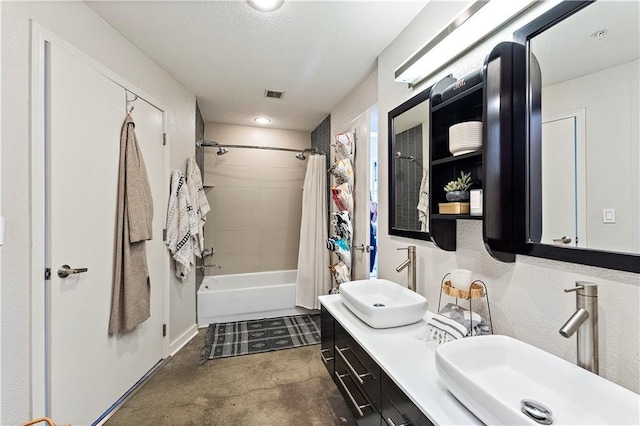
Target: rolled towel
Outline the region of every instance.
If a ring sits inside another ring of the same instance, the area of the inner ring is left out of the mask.
[[[440,311],[432,316],[427,322],[427,338],[435,341],[440,344],[465,337],[472,336],[490,334],[490,329],[488,323],[478,314],[453,303],[449,303],[443,307]]]

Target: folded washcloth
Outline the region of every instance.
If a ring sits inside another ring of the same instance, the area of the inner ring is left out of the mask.
[[[427,338],[437,341],[437,343],[443,343],[465,337],[472,336],[490,334],[490,328],[486,321],[478,314],[453,303],[449,303],[442,308],[438,313],[433,315],[427,322]]]

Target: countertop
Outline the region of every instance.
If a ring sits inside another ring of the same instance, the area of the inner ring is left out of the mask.
[[[435,345],[425,339],[426,329],[426,321],[432,313],[427,312],[422,321],[411,325],[386,329],[374,329],[364,323],[342,304],[340,295],[319,296],[320,302],[327,310],[351,335],[405,393],[420,410],[436,425],[483,425],[480,421],[449,392],[439,377],[435,365]]]

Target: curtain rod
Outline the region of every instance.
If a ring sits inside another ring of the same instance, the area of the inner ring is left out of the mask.
[[[213,141],[208,141],[205,140],[196,142],[197,147],[235,148],[252,149],[256,149],[271,150],[293,152],[300,153],[304,153],[308,152],[314,154],[326,155],[325,153],[315,148],[296,149],[290,148],[273,147],[250,145],[243,145],[223,144]]]

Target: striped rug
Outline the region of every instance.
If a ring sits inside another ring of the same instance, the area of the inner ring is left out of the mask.
[[[201,352],[200,364],[204,364],[207,360],[293,348],[320,343],[320,314],[312,314],[234,322],[209,324],[204,346]]]

